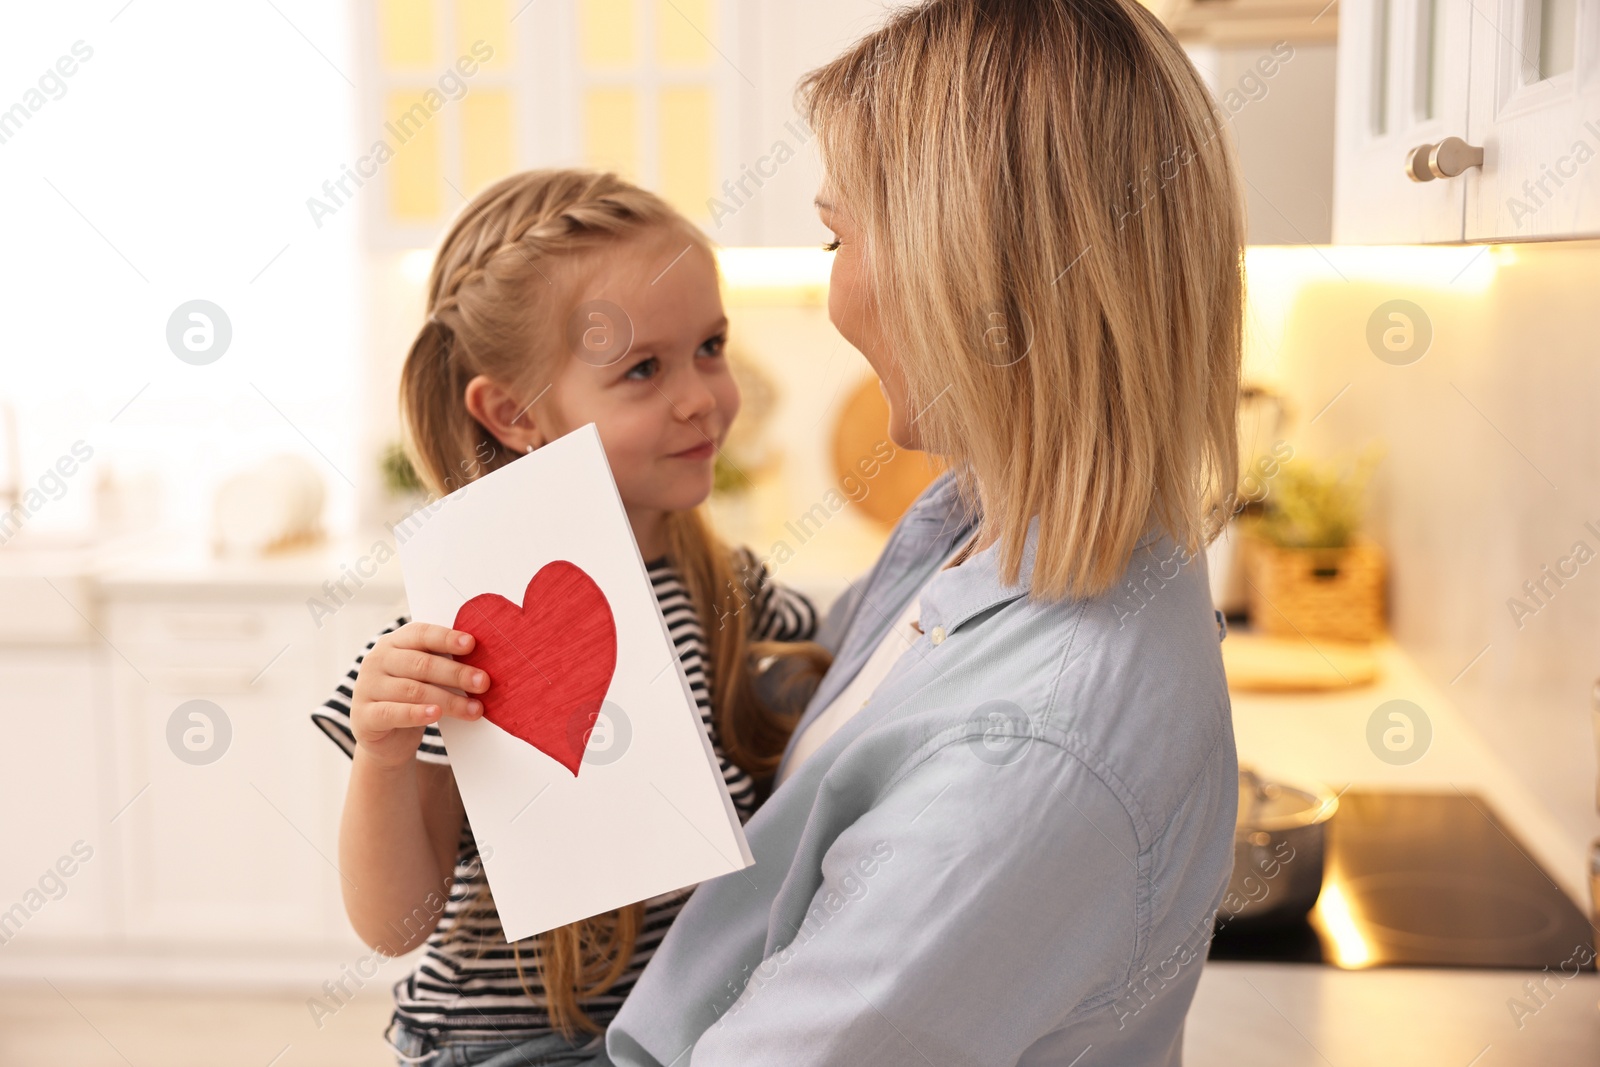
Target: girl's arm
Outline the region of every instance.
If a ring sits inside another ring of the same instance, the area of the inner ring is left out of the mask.
[[[759,559],[751,549],[742,546],[737,550],[736,558],[745,569],[745,587],[748,591],[754,612],[749,631],[752,640],[770,640],[792,642],[813,640],[818,626],[815,607],[807,597],[773,578],[765,563]]]
[[[367,945],[390,956],[402,955],[422,944],[437,926],[450,892],[464,813],[450,767],[413,760],[409,766],[391,767],[372,760],[357,746],[340,827],[339,847],[344,905],[354,930]]]
[[[427,726],[446,714],[465,719],[481,717],[481,703],[449,687],[474,694],[486,690],[489,680],[479,671],[447,657],[470,650],[472,636],[441,626],[413,622],[380,638],[362,664],[352,694],[350,719],[355,741],[352,772],[341,822],[339,847],[341,883],[346,910],[356,932],[368,945],[389,955],[401,955],[422,943],[437,925],[448,898],[465,814],[449,767],[417,760],[416,751]]]

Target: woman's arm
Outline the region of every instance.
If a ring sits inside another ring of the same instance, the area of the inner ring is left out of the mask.
[[[1061,745],[1042,738],[1015,738],[1025,748],[1014,762],[996,762],[981,726],[929,755],[827,847],[803,925],[755,969],[741,993],[694,1045],[695,1064],[801,1067],[862,1063],[893,1067],[954,1063],[1014,1064],[1028,1047],[1083,1009],[1105,1003],[1126,981],[1137,950],[1141,888],[1137,834],[1124,805],[1086,763]]]

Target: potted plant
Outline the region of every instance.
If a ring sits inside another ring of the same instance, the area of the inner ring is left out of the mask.
[[[1371,640],[1384,632],[1385,557],[1380,547],[1362,535],[1368,481],[1380,453],[1371,447],[1352,464],[1316,463],[1298,456],[1284,463],[1268,488],[1259,515],[1248,525],[1246,563],[1250,617],[1254,627],[1265,634],[1360,641]]]

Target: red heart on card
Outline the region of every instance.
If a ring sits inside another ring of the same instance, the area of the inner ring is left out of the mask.
[[[577,776],[588,740],[613,677],[617,656],[616,624],[606,597],[587,572],[567,560],[546,563],[529,581],[520,607],[498,594],[480,594],[466,601],[456,613],[454,628],[474,635],[473,651],[455,658],[487,672],[491,687],[479,697],[484,707],[484,718],[559,762]]]

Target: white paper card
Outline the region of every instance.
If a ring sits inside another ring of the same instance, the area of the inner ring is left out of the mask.
[[[553,561],[567,561],[584,571],[608,603],[615,628],[615,670],[576,774],[551,755],[489,721],[441,720],[441,731],[507,938],[515,940],[750,866],[754,861],[661,612],[606,460],[597,429],[592,422],[434,502],[407,521],[414,530],[398,546],[412,618],[452,627],[463,604],[479,594],[496,594],[520,606],[532,578]],[[562,685],[562,666],[536,648],[518,649],[543,684]],[[498,639],[495,633],[474,633],[481,643]],[[500,681],[491,669],[491,693]]]

